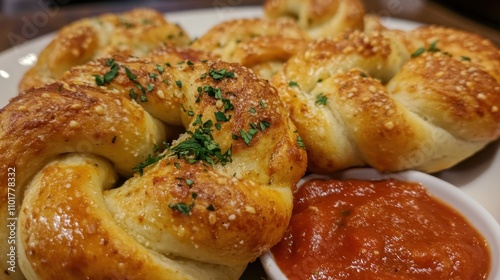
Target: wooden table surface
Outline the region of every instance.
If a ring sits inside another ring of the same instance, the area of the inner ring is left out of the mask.
[[[190,9],[205,8],[214,8],[218,5],[256,6],[262,4],[263,0],[198,0],[146,1],[98,2],[92,2],[92,4],[80,4],[52,6],[48,8],[40,6],[32,11],[15,14],[0,14],[0,52],[40,36],[57,30],[64,25],[77,19],[107,12],[115,12],[124,11],[139,6],[153,8],[163,12],[170,12]],[[459,28],[477,33],[493,41],[496,45],[500,47],[500,31],[498,27],[482,23],[476,18],[475,20],[458,13],[436,2],[419,0],[365,0],[366,11],[379,15],[410,20],[428,24],[436,24]],[[259,262],[250,264],[242,279],[265,279],[263,270]],[[71,0],[58,0],[57,3],[67,3]],[[32,1],[41,3],[44,1]]]

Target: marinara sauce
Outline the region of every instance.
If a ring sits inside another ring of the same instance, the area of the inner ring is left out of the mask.
[[[419,184],[390,179],[378,181],[344,180],[312,180],[302,185],[295,195],[293,214],[287,231],[282,241],[271,250],[280,268],[289,279],[470,279],[486,279],[490,268],[490,252],[485,239],[457,212],[429,195],[424,187]]]

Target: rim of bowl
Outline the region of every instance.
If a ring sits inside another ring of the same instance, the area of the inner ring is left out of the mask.
[[[391,173],[382,173],[372,168],[353,168],[330,175],[311,174],[302,178],[297,185],[297,189],[301,187],[305,182],[314,179],[351,179],[372,180],[387,179],[392,178],[404,181],[409,181],[421,183],[428,191],[430,195],[456,210],[460,214],[487,240],[491,257],[491,266],[488,278],[490,280],[500,279],[500,223],[478,202],[466,194],[457,187],[443,180],[429,174],[413,170]],[[268,276],[273,280],[286,280],[287,278],[280,269],[273,257],[271,251],[266,251],[260,258],[263,267]]]

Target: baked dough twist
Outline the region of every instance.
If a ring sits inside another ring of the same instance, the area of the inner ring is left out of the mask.
[[[238,63],[251,69],[262,78],[268,79],[275,73],[280,70],[283,65],[290,57],[304,48],[310,40],[309,35],[297,25],[295,21],[288,19],[268,19],[253,18],[249,19],[243,19],[229,20],[216,25],[209,30],[202,36],[198,39],[194,41],[190,47],[197,50],[207,51],[219,58],[226,61]]]
[[[392,171],[415,169],[427,172],[434,172],[448,168],[471,156],[500,135],[500,87],[498,76],[500,65],[500,52],[492,43],[477,35],[453,29],[428,26],[409,32],[389,31],[366,33],[356,31],[346,36],[316,41],[288,61],[281,72],[275,75],[271,81],[289,107],[291,115],[308,150],[308,169],[314,172],[330,172],[355,166],[369,165],[382,171]]]
[[[290,17],[294,18],[300,27],[307,31],[310,36],[314,38],[318,38],[334,36],[340,33],[356,30],[363,30],[364,24],[365,9],[362,1],[358,0],[266,0],[264,4],[264,9],[265,17],[274,19],[277,18]]]
[[[190,41],[188,34],[178,25],[167,21],[162,14],[154,10],[141,8],[131,10],[121,14],[115,14],[111,13],[89,18],[78,20],[62,28],[51,42],[39,55],[37,64],[24,74],[18,89],[22,92],[32,87],[36,87],[51,83],[61,77],[64,72],[75,66],[80,65],[97,58],[115,55],[128,55],[140,57],[160,46],[186,46]]]
[[[290,217],[292,205],[291,188],[306,171],[306,153],[297,142],[298,135],[275,89],[242,66],[219,61],[190,62],[173,65],[117,56],[112,59],[100,59],[71,69],[58,82],[28,91],[14,98],[0,113],[0,147],[1,163],[0,180],[7,183],[9,168],[16,169],[16,202],[19,212],[16,243],[20,266],[27,279],[70,279],[74,278],[119,279],[238,279],[246,265],[280,240]],[[187,131],[169,145],[163,144],[170,131],[166,123],[173,125],[184,124]],[[1,185],[1,218],[6,221],[8,189]],[[1,247],[1,266],[5,269],[8,248]],[[5,241],[10,233],[2,227],[0,238]],[[23,278],[19,272],[9,277]]]

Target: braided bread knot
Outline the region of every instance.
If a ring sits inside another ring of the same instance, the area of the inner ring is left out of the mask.
[[[456,30],[437,27],[423,27],[414,31],[404,32],[399,31],[363,32],[358,31],[331,39],[317,40],[289,60],[271,80],[288,106],[293,120],[308,150],[309,170],[316,172],[329,172],[355,166],[369,165],[383,171],[395,171],[409,169],[434,172],[448,168],[469,157],[500,136],[500,88],[498,72],[500,68],[500,53],[492,43],[476,35]]]
[[[0,113],[1,182],[6,182],[8,167],[17,170],[16,202],[19,207],[17,249],[20,267],[27,279],[70,279],[74,278],[121,279],[237,279],[248,263],[279,241],[288,223],[292,207],[291,188],[306,171],[306,153],[297,142],[298,135],[275,89],[242,66],[219,61],[185,62],[173,64],[155,63],[135,58],[117,56],[110,59],[100,59],[71,69],[56,83],[30,90],[12,100]],[[170,144],[164,142],[174,136],[178,125],[184,126],[186,131]],[[6,207],[7,190],[2,184],[2,210]],[[8,233],[1,229],[2,240]],[[2,264],[6,255],[2,248]]]
[[[334,36],[338,34],[355,30],[363,30],[364,26],[364,22],[365,10],[363,2],[359,0],[309,0],[305,1],[301,0],[266,0],[264,4],[264,9],[265,17],[273,19],[277,18],[290,17],[294,18],[298,25],[307,32],[312,38],[320,38]]]
[[[261,77],[268,79],[281,68],[283,64],[293,55],[304,48],[310,39],[309,35],[291,19],[273,19],[251,18],[225,21],[216,25],[209,30],[202,36],[193,42],[190,47],[197,50],[209,51],[214,55],[223,60],[238,63],[246,67],[250,68]]]
[[[109,13],[89,18],[80,19],[62,28],[48,46],[41,52],[35,65],[25,73],[19,86],[21,92],[31,88],[54,82],[60,78],[66,71],[75,66],[83,64],[95,59],[115,55],[133,56],[142,57],[159,46],[187,46],[190,41],[188,34],[178,25],[167,21],[163,14],[151,9],[138,8],[119,14]]]

